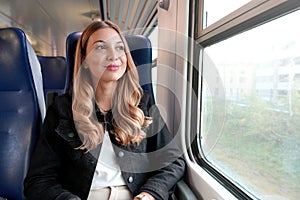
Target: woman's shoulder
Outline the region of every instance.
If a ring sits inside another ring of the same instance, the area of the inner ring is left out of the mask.
[[[143,95],[140,102],[140,106],[144,106],[148,107],[153,105],[154,103],[149,93],[149,92],[144,90],[143,93]]]
[[[72,118],[72,96],[69,94],[67,92],[56,97],[52,105],[51,106],[54,111],[58,114],[59,118]]]
[[[65,93],[60,95],[59,95],[56,97],[54,102],[57,104],[71,104],[72,98],[72,97],[69,93]]]

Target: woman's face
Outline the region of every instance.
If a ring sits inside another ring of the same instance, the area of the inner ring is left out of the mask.
[[[111,81],[115,82],[122,77],[126,70],[127,64],[127,58],[125,52],[125,48],[123,43],[118,33],[114,29],[110,28],[103,28],[105,29],[100,29],[93,33],[90,37],[87,44],[87,50],[86,48],[87,55],[84,62],[85,62],[84,67],[86,67],[90,70],[92,77],[93,82],[96,88],[99,82],[111,82]]]

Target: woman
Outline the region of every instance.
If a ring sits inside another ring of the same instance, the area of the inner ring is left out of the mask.
[[[173,140],[157,109],[150,100],[149,96],[143,92],[139,84],[139,77],[125,40],[117,26],[108,20],[90,24],[83,32],[78,42],[76,51],[72,94],[65,94],[56,98],[55,102],[49,107],[43,126],[41,135],[31,162],[28,173],[24,181],[24,193],[28,200],[53,199],[59,200],[72,199],[134,199],[153,200],[168,199],[173,191],[176,183],[183,175],[185,168],[185,163],[181,156],[181,152]]]

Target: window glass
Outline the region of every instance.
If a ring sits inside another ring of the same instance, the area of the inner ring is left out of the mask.
[[[228,14],[232,12],[250,1],[252,0],[233,0],[229,1],[219,0],[204,0],[203,3],[204,1],[203,22],[203,28],[205,28],[215,22],[224,17]]]
[[[237,184],[243,190],[252,194],[261,199],[284,200],[300,199],[300,83],[300,30],[297,25],[300,18],[300,10],[272,21],[204,49],[203,68],[203,77],[201,125],[201,135],[199,144],[207,161],[223,174]]]

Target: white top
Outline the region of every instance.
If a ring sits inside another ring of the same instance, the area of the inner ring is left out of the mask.
[[[115,152],[114,152],[112,144],[107,131],[105,131],[104,136],[103,142],[98,160],[98,161],[94,175],[92,184],[91,189],[92,190],[100,189],[109,186],[115,186],[126,185],[126,184],[123,177],[122,176],[120,168],[116,158]]]

